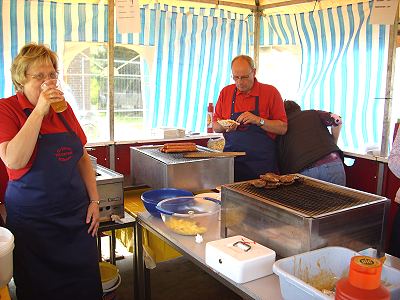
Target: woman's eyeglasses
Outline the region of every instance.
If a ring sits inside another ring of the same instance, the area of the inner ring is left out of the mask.
[[[47,74],[42,73],[34,74],[27,74],[29,73],[25,74],[28,75],[37,80],[40,81],[44,80],[48,78],[53,79],[57,79],[58,77],[58,73],[54,72]]]

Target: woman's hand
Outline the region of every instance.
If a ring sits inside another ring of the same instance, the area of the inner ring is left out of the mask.
[[[44,116],[47,115],[50,107],[51,103],[59,102],[64,100],[64,96],[63,92],[58,89],[54,87],[48,87],[40,93],[38,101],[36,107],[35,105],[35,109],[40,115]]]
[[[86,223],[89,224],[90,222],[90,226],[87,232],[93,236],[97,235],[97,231],[99,226],[100,215],[99,210],[99,205],[97,202],[93,202],[93,201],[89,203],[89,205],[86,218]]]

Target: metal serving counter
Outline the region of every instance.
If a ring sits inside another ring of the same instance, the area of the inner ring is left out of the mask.
[[[100,205],[99,204],[100,214],[100,222],[110,221],[112,215],[116,215],[120,217],[124,217],[124,207],[123,184],[123,175],[100,165],[97,165],[95,169],[96,173],[96,182],[99,195]]]
[[[213,228],[203,235],[203,242],[199,244],[195,242],[194,236],[184,236],[173,233],[169,231],[160,218],[153,217],[148,212],[138,213],[136,225],[136,230],[135,234],[136,238],[135,260],[136,264],[135,299],[151,299],[149,270],[145,268],[143,259],[142,236],[142,229],[145,228],[163,240],[209,274],[240,296],[246,299],[270,299],[279,300],[283,299],[280,292],[279,277],[274,274],[243,284],[239,284],[216,272],[205,264],[205,246],[207,242],[222,238],[220,234],[220,225]]]
[[[161,145],[156,146],[130,147],[131,159],[131,173],[133,180],[133,186],[139,183],[143,183],[153,188],[164,188],[169,187],[185,189],[195,192],[214,188],[220,185],[233,182],[234,178],[234,157],[204,158],[185,158],[183,153],[164,153],[160,151]],[[197,146],[198,152],[213,152],[212,150],[201,146]]]
[[[249,181],[223,185],[221,194],[222,204],[222,230],[221,235],[226,236],[241,234],[276,251],[278,257],[286,257],[324,247],[331,246],[342,246],[358,251],[372,247],[384,253],[385,229],[390,203],[387,198],[332,184],[304,176],[299,175],[301,180],[290,185],[283,185],[275,189],[255,188]]]

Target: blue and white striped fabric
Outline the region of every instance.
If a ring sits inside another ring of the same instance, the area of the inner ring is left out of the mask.
[[[9,70],[13,59],[17,54],[20,48],[27,43],[32,42],[43,43],[49,45],[51,49],[57,52],[61,59],[64,54],[64,42],[97,42],[101,43],[108,42],[108,6],[103,4],[71,3],[66,3],[47,1],[29,0],[0,0],[0,97],[5,97],[14,94]],[[154,37],[146,33],[147,28],[145,28],[146,23],[143,17],[146,16],[145,9],[141,7],[142,23],[142,32],[135,34],[120,34],[116,27],[115,40],[116,44],[127,44],[154,45]],[[147,22],[152,19],[147,15]],[[62,58],[60,62],[62,65]]]
[[[260,46],[267,45],[294,45],[299,44],[299,41],[296,27],[296,16],[292,14],[286,14],[282,15],[270,15],[260,19]]]
[[[150,95],[144,95],[145,117],[147,125],[152,127],[165,126],[174,126],[196,131],[204,131],[206,122],[206,109],[208,102],[216,102],[220,89],[230,82],[230,60],[238,54],[248,54],[250,50],[247,16],[217,9],[187,9],[158,4],[142,6],[140,10],[141,20],[141,32],[137,34],[120,34],[116,28],[115,43],[120,44],[133,44],[155,47],[155,60],[153,64]],[[108,42],[108,6],[103,4],[65,3],[37,0],[0,0],[0,97],[7,97],[14,93],[10,73],[11,63],[21,47],[31,41],[48,44],[62,58],[64,54],[64,42]]]
[[[10,0],[0,0],[0,97],[9,96],[14,93],[10,73],[10,69],[12,61],[22,46],[28,42],[33,41],[40,43],[45,43],[51,46],[53,50],[58,51],[59,47],[63,48],[64,35],[62,34],[63,26],[60,26],[60,21],[55,17],[62,14],[63,7],[53,2]]]
[[[181,10],[174,10],[164,6],[163,9],[154,9],[149,12],[154,19],[150,22],[155,24],[154,33],[154,42],[156,46],[155,70],[153,79],[154,89],[146,108],[148,112],[146,120],[151,127],[168,126],[179,127],[195,131],[204,131],[206,123],[206,110],[209,102],[216,103],[220,89],[230,83],[230,62],[235,55],[250,53],[249,45],[247,23],[244,16],[228,13],[222,10],[209,9],[191,10],[187,13]]]
[[[364,151],[367,146],[380,144],[382,128],[386,78],[389,26],[369,24],[369,18],[373,1],[306,13],[268,16],[263,20],[263,27],[261,39],[261,45],[287,45],[296,44],[301,46],[302,54],[302,68],[297,100],[303,109],[320,109],[334,112],[342,116],[344,123],[340,139],[340,145],[347,150]]]

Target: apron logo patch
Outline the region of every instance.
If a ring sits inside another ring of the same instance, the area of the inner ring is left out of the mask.
[[[55,155],[58,160],[58,161],[63,162],[69,161],[72,158],[73,152],[71,147],[61,147],[57,149]]]

